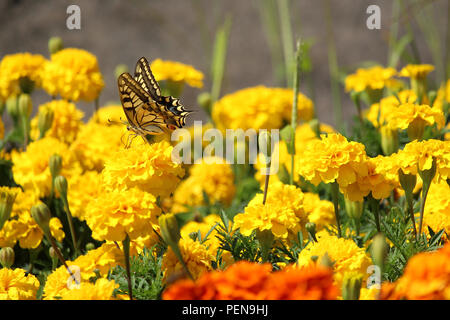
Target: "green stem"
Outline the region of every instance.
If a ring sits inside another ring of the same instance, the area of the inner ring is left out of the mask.
[[[277,0],[278,10],[281,27],[281,35],[283,47],[285,67],[286,71],[285,73],[286,77],[286,83],[289,88],[291,85],[294,57],[293,56],[294,52],[292,31],[288,0]]]
[[[331,182],[331,188],[332,200],[333,202],[335,215],[338,232],[338,235],[339,239],[342,235],[341,234],[341,230],[339,212],[339,186],[337,182],[335,180],[332,184]]]
[[[405,192],[406,204],[406,208],[410,218],[413,225],[414,238],[417,239],[417,233],[415,221],[413,204],[413,200],[412,193],[410,192]]]
[[[265,205],[267,197],[269,183],[270,173],[270,163],[269,166],[265,169],[267,170],[265,178],[265,182],[263,198],[263,205]]]
[[[47,237],[50,241],[53,248],[57,256],[60,261],[64,266],[68,272],[75,282],[76,284],[80,284],[68,266],[61,252],[57,246],[55,241],[51,235],[52,234],[48,234]]]
[[[125,258],[125,264],[127,276],[128,288],[130,300],[133,300],[132,285],[131,280],[131,276],[130,257],[130,239],[127,233],[126,235],[126,239],[122,241],[124,254]]]
[[[369,199],[375,219],[376,227],[378,232],[381,232],[380,218],[379,209],[379,201],[374,198],[373,198],[372,194],[370,194]]]
[[[424,181],[423,185],[422,190],[422,195],[420,205],[420,210],[419,227],[418,234],[419,238],[422,232],[423,219],[425,206],[426,200],[431,183],[425,183]]]
[[[74,248],[75,254],[77,256],[79,255],[77,243],[76,238],[75,229],[73,223],[73,218],[71,214],[68,201],[67,196],[66,194],[62,195],[61,196],[66,214],[68,222],[72,240]]]

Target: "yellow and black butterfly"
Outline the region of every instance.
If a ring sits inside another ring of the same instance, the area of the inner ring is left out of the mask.
[[[151,71],[148,61],[143,57],[138,60],[136,65],[134,78],[128,73],[121,74],[118,78],[118,85],[121,102],[128,121],[127,129],[138,135],[145,137],[147,134],[152,135],[157,135],[165,133],[169,133],[177,128],[182,128],[185,124],[186,117],[192,112],[187,110],[180,104],[179,99],[169,96],[162,96],[160,88]]]

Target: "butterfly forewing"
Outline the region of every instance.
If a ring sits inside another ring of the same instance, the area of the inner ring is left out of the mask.
[[[138,60],[135,70],[135,75],[134,79],[138,82],[140,86],[150,94],[155,101],[161,101],[161,91],[159,86],[157,82],[154,77],[148,62],[145,57],[143,57]]]

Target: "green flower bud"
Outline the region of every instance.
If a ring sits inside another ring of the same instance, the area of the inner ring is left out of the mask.
[[[63,197],[67,196],[68,183],[67,180],[64,176],[58,175],[60,176],[55,177],[55,178],[54,182],[56,190],[61,194],[59,195],[65,196]]]
[[[280,164],[279,169],[277,175],[279,179],[279,180],[285,184],[289,184],[290,175],[288,171],[287,170],[286,166],[284,164]]]
[[[50,247],[49,250],[49,256],[53,259],[58,259],[58,254],[57,256],[56,252],[53,247]]]
[[[54,117],[54,113],[52,109],[48,108],[43,108],[39,111],[38,120],[38,127],[40,134],[40,138],[44,137],[45,133],[52,127]]]
[[[3,187],[1,192],[0,193],[0,230],[2,229],[5,223],[10,217],[14,202],[17,195],[17,188],[9,188]]]
[[[123,64],[118,64],[120,65],[117,65],[114,71],[115,75],[116,79],[117,78],[122,74],[130,71],[129,70],[129,69],[127,65]]]
[[[361,274],[352,273],[348,273],[344,275],[342,289],[342,294],[343,300],[359,300],[363,277]]]
[[[357,220],[360,220],[361,217],[363,212],[364,203],[359,201],[352,201],[346,198],[345,199],[345,206],[347,214],[350,218]]]
[[[372,258],[375,264],[380,267],[381,271],[383,268],[385,259],[388,252],[389,247],[387,243],[383,234],[379,233],[373,238],[372,246],[371,244],[371,250]]]
[[[420,176],[423,181],[423,185],[429,186],[431,183],[436,174],[437,168],[436,162],[436,158],[434,156],[433,159],[431,169],[423,170],[424,171],[418,170]]]
[[[161,235],[163,239],[168,245],[173,246],[178,246],[178,243],[181,237],[180,232],[180,231],[177,220],[174,214],[164,214],[159,217],[158,221],[160,226],[161,231]]]
[[[50,54],[53,54],[63,49],[63,42],[61,38],[59,37],[51,37],[48,42],[48,49]]]
[[[315,119],[310,120],[308,123],[313,132],[314,132],[319,139],[320,136],[320,132],[321,134],[320,128],[320,124],[319,120],[315,118]]]
[[[89,242],[90,243],[87,243],[85,247],[86,251],[89,251],[95,249],[95,245],[93,243]]]
[[[39,203],[41,204],[36,205],[31,208],[31,214],[33,218],[39,226],[43,231],[46,236],[51,236],[50,232],[49,223],[49,222],[51,218],[51,214],[49,208],[43,203]]]
[[[54,179],[59,175],[62,167],[62,158],[61,156],[57,154],[54,154],[50,157],[49,162],[49,167],[51,174],[53,178]]]
[[[381,141],[381,145],[384,155],[388,156],[398,151],[399,145],[399,139],[398,132],[397,130],[393,130],[386,126],[384,126],[380,128]]]
[[[425,128],[427,124],[424,120],[420,118],[415,118],[409,125],[407,129],[408,138],[412,141],[417,140],[422,140],[424,132],[425,132]]]
[[[318,262],[319,265],[331,268],[333,267],[334,263],[331,259],[327,252],[322,256],[321,256]]]
[[[292,126],[288,125],[287,125],[280,131],[280,135],[281,137],[286,143],[289,155],[290,154],[295,154],[295,145],[294,147],[295,132]]]
[[[14,97],[9,97],[6,102],[6,108],[7,112],[13,119],[17,119],[19,115],[18,102],[18,101],[17,97],[13,96]]]
[[[212,98],[211,99],[211,94],[208,92],[201,92],[197,97],[197,102],[204,110],[208,111],[208,114],[211,108]]]
[[[32,109],[32,101],[30,95],[24,93],[20,95],[18,99],[18,110],[20,115],[27,118],[31,115]]]
[[[9,247],[5,247],[0,250],[0,264],[5,268],[10,268],[14,263],[15,257],[15,253],[13,249]]]
[[[404,174],[402,169],[400,169],[398,170],[399,180],[400,184],[407,195],[408,197],[408,194],[412,195],[412,193],[415,187],[417,178],[416,175],[408,174]]]

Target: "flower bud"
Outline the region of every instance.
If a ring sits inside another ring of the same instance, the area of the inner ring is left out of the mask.
[[[117,65],[114,71],[115,75],[116,79],[117,78],[122,74],[130,71],[129,70],[129,69],[127,65],[123,64],[118,64],[120,65]]]
[[[289,154],[295,154],[295,145],[294,147],[295,132],[292,126],[288,125],[287,124],[280,132],[281,137],[286,143],[286,144],[288,151]]]
[[[408,136],[410,140],[411,141],[418,140],[422,140],[425,129],[425,128],[427,124],[424,120],[420,118],[415,118],[409,125],[407,129]]]
[[[49,250],[49,256],[53,259],[58,259],[58,257],[54,248],[52,247],[50,247]]]
[[[388,126],[382,126],[380,129],[381,141],[381,145],[383,152],[385,156],[388,156],[398,151],[399,145],[399,141],[398,132],[399,131],[390,129]]]
[[[11,97],[9,97],[6,102],[6,108],[7,112],[13,119],[17,119],[19,115],[18,102],[18,101],[17,97],[13,96]]]
[[[375,264],[381,268],[379,269],[383,269],[384,263],[388,250],[388,245],[383,234],[379,233],[373,238],[373,241],[371,246],[371,250],[372,258]]]
[[[348,273],[344,275],[342,289],[342,294],[343,300],[359,300],[363,277],[361,274],[353,273]]]
[[[334,263],[331,259],[327,252],[325,252],[325,254],[319,258],[318,263],[319,265],[324,266],[330,268],[332,268],[334,264]]]
[[[208,92],[201,92],[197,97],[197,103],[205,110],[209,112],[210,108],[211,110],[211,105],[212,101],[211,94]]]
[[[412,195],[414,188],[416,184],[417,179],[416,175],[408,174],[403,173],[403,170],[401,169],[398,170],[399,180],[400,184],[407,195],[409,194]]]
[[[17,195],[19,188],[0,187],[0,230],[2,229],[5,223],[10,217],[14,202]]]
[[[431,168],[426,170],[418,170],[418,172],[423,182],[423,189],[425,186],[429,186],[431,183],[431,182],[435,176],[437,171],[436,159],[437,158],[433,157],[432,164]]]
[[[10,268],[14,263],[15,258],[15,254],[14,250],[10,247],[5,247],[0,250],[0,264],[5,268]]]
[[[308,123],[313,132],[315,133],[318,138],[320,138],[320,123],[318,119],[317,118],[310,120]]]
[[[22,95],[21,93],[18,99],[18,110],[20,115],[27,118],[31,115],[32,109],[32,101],[30,95],[28,94],[23,93]]]
[[[45,133],[52,127],[54,117],[54,113],[52,109],[50,108],[41,108],[39,112],[38,119],[38,127],[40,134],[40,138],[44,137]]]
[[[179,241],[181,237],[179,228],[178,223],[174,214],[164,214],[159,217],[158,221],[160,226],[161,234],[162,237],[165,242],[171,246],[177,246]]]
[[[49,52],[51,55],[63,49],[63,42],[61,38],[59,37],[51,37],[48,42],[48,48]]]
[[[49,168],[53,179],[57,177],[60,173],[62,166],[62,158],[61,156],[57,154],[54,154],[50,157],[49,162]]]
[[[36,205],[31,208],[31,214],[33,218],[39,226],[43,231],[46,236],[51,236],[50,232],[49,223],[51,218],[51,214],[49,208],[43,203],[39,203],[41,204]]]
[[[95,249],[95,245],[91,242],[87,243],[85,247],[86,251],[89,251]]]
[[[63,176],[60,175],[56,177],[55,178],[54,182],[56,190],[58,191],[60,195],[64,196],[68,196],[67,195],[68,184],[67,179]]]
[[[345,199],[345,206],[347,214],[350,218],[357,220],[360,220],[361,216],[362,216],[363,212],[364,203],[359,201],[352,201],[346,198]]]

